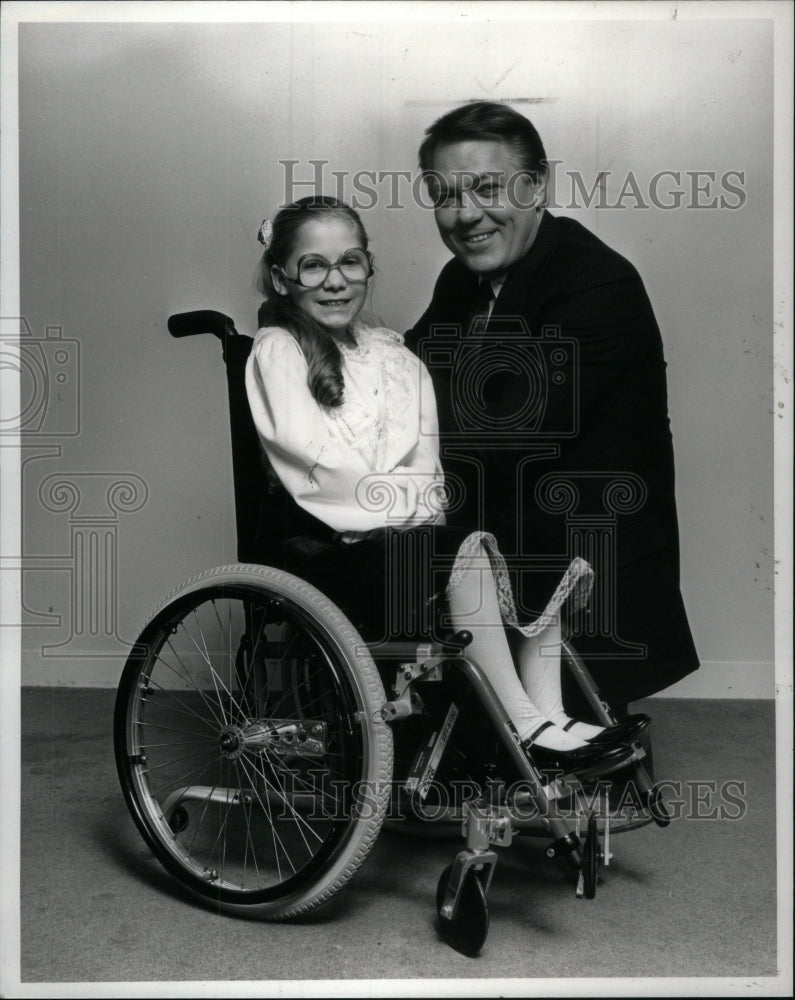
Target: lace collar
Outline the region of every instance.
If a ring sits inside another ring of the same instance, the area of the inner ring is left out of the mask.
[[[352,332],[356,342],[354,346],[339,341],[340,352],[346,357],[363,357],[369,352],[373,345],[379,343],[383,344],[402,345],[404,341],[402,335],[385,327],[373,326],[361,321],[354,321]]]

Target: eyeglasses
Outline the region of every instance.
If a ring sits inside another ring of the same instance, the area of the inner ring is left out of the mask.
[[[324,284],[332,270],[338,269],[347,282],[357,283],[364,282],[374,273],[371,255],[362,248],[351,248],[342,255],[335,264],[330,264],[323,256],[311,254],[302,256],[297,263],[297,278],[292,278],[280,267],[285,278],[292,283],[307,288],[315,288]]]

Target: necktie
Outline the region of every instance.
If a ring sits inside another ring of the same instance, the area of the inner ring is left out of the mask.
[[[484,333],[488,322],[491,303],[495,297],[489,280],[481,280],[475,297],[468,313],[464,335],[469,336]]]

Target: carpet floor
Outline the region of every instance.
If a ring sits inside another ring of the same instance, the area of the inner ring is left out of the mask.
[[[21,899],[21,977],[23,983],[339,980],[596,978],[605,977],[764,977],[776,974],[775,724],[773,702],[655,700],[635,706],[652,714],[656,778],[670,780],[668,798],[678,815],[666,830],[652,824],[612,839],[613,858],[592,901],[576,898],[574,877],[559,862],[546,859],[542,840],[523,836],[500,853],[489,897],[491,931],[479,958],[467,959],[444,944],[436,932],[434,896],[438,876],[459,849],[460,839],[419,837],[384,830],[362,868],[344,890],[312,917],[290,924],[271,924],[219,915],[188,897],[149,853],[128,814],[115,773],[112,744],[112,691],[36,688],[23,691]]]

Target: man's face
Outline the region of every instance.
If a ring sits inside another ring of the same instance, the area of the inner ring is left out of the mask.
[[[489,279],[500,277],[527,253],[535,238],[539,226],[546,185],[545,175],[533,177],[526,173],[512,148],[500,140],[465,140],[439,146],[434,154],[428,185],[435,202],[435,218],[443,242],[462,263],[472,271]]]

